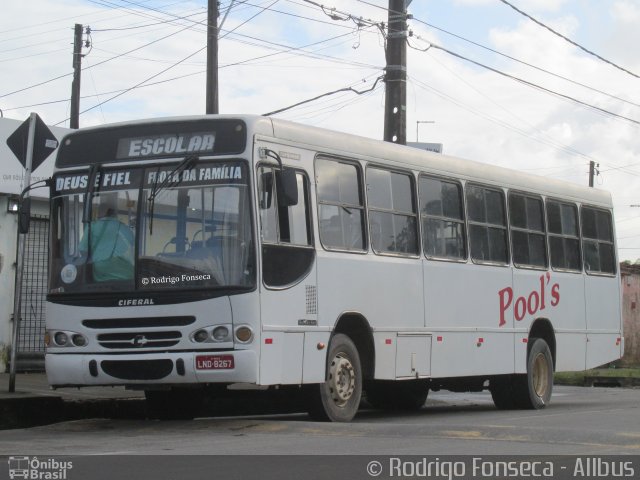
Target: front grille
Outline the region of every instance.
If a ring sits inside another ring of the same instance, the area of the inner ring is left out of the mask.
[[[116,378],[126,380],[158,380],[170,375],[173,370],[173,362],[168,359],[158,359],[156,360],[128,360],[124,361],[114,360],[105,360],[100,362],[100,366],[105,373]]]
[[[134,328],[147,328],[170,327],[180,327],[189,325],[195,323],[196,319],[194,316],[173,316],[171,317],[149,317],[127,318],[88,319],[82,320],[82,325],[88,328],[95,329],[111,329]]]
[[[100,345],[105,348],[112,349],[152,348],[164,348],[177,345],[182,337],[181,331],[161,331],[159,332],[134,332],[112,333],[98,334],[97,339]]]

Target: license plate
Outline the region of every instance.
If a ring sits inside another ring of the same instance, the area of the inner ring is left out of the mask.
[[[217,370],[234,369],[234,357],[231,355],[200,355],[196,357],[196,370]]]

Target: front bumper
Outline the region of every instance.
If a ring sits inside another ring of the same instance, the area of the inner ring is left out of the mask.
[[[256,352],[250,350],[236,350],[221,352],[176,352],[115,355],[93,354],[45,354],[45,366],[49,384],[54,387],[112,385],[156,385],[214,383],[257,383],[258,375],[258,364]],[[233,355],[234,369],[204,370],[196,368],[196,357],[202,355]]]

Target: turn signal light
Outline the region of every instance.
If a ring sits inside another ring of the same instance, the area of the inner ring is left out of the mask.
[[[251,341],[253,336],[253,332],[252,331],[249,327],[245,326],[240,326],[242,327],[238,327],[235,331],[235,335],[237,340],[242,343],[247,343]]]

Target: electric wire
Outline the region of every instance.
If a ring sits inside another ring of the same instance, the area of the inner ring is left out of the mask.
[[[583,101],[576,98],[550,89],[511,74],[502,71],[459,54],[448,49],[432,43],[427,49],[416,49],[425,51],[431,48],[436,49],[490,71],[530,87],[563,99],[567,100],[612,117],[629,122],[635,125],[640,125],[640,121],[634,119],[608,110]],[[412,46],[410,48],[416,48]]]
[[[411,20],[417,22],[475,46],[536,70],[571,83],[600,94],[640,108],[640,104],[623,98],[588,85],[530,63],[512,56],[500,51],[479,43],[447,30],[413,16]],[[380,6],[364,0],[356,0],[359,2],[365,4],[384,10],[388,12],[388,8]]]
[[[283,112],[314,101],[327,96],[333,95],[337,93],[350,91],[358,95],[360,95],[374,90],[380,80],[384,78],[384,76],[379,76],[375,81],[372,87],[363,91],[359,91],[350,86],[324,93],[309,99],[301,101],[289,106],[276,110],[263,114],[263,116],[269,116],[278,114]]]
[[[192,24],[181,29],[142,45],[122,53],[115,56],[82,69],[83,71],[89,68],[93,68],[131,53],[176,35],[184,31],[192,28]],[[0,94],[0,98],[2,98],[18,93],[46,84],[65,77],[73,75],[73,71],[47,80],[21,88],[17,90],[3,94]]]
[[[506,0],[499,0],[504,4],[508,6],[517,12],[526,17],[538,25],[542,27],[571,44],[600,60],[636,78],[640,78],[640,76],[626,69],[586,48],[565,36],[518,8]]]

